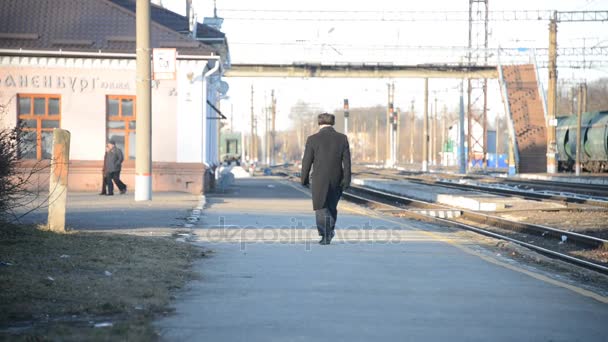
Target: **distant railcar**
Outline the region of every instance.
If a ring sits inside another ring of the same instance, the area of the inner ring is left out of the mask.
[[[608,172],[608,111],[585,113],[582,116],[581,125],[582,145],[581,162],[583,170],[596,173],[604,172]],[[576,155],[577,115],[558,117],[557,133],[556,137],[557,140],[559,171],[572,171],[575,166]]]
[[[235,162],[240,165],[241,154],[242,150],[241,133],[232,133],[222,132],[220,139],[220,158],[222,162],[226,162],[228,163]]]

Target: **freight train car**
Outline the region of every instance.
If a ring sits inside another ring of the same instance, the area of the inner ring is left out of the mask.
[[[596,173],[608,171],[608,111],[599,112],[583,113],[581,123],[581,132],[582,140],[581,161],[583,170]],[[576,152],[577,126],[577,115],[558,117],[558,122],[556,135],[558,152],[559,171],[571,171],[575,168]]]

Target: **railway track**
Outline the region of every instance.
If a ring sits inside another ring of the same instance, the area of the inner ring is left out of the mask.
[[[538,225],[512,221],[503,218],[471,211],[451,208],[444,206],[358,186],[354,186],[344,193],[344,198],[350,201],[372,207],[377,210],[403,217],[446,225],[471,231],[503,240],[509,241],[528,248],[545,255],[608,275],[608,265],[602,264],[575,256],[570,253],[548,246],[558,246],[563,248],[566,244],[571,247],[576,247],[589,250],[596,249],[608,248],[608,240],[549,227]],[[531,236],[541,240],[536,243],[529,242]]]
[[[485,185],[455,182],[446,180],[432,180],[424,178],[407,175],[383,173],[364,171],[355,174],[358,175],[368,175],[377,176],[386,179],[401,181],[405,180],[416,183],[435,186],[439,186],[454,189],[481,192],[490,194],[514,196],[525,199],[539,200],[548,200],[557,202],[568,206],[569,204],[586,205],[595,207],[608,208],[608,190],[602,193],[607,199],[593,198],[585,196],[577,196],[573,191],[573,195],[562,194],[567,191],[561,191],[561,194],[538,192],[533,192],[529,189],[525,190],[513,188],[498,187],[491,185],[495,183],[489,183]],[[532,181],[526,183],[536,184]],[[514,182],[519,184],[519,180]],[[559,185],[553,184],[554,187]]]
[[[377,210],[388,214],[465,229],[523,246],[545,255],[608,275],[608,264],[597,263],[592,260],[576,256],[569,253],[576,248],[585,250],[608,249],[608,240],[583,234],[541,225],[514,221],[484,213],[452,208],[446,206],[359,186],[353,186],[343,195],[346,200],[372,207]],[[406,180],[438,186],[457,188],[463,190],[478,191],[502,195],[516,196],[529,199],[546,200],[570,204],[575,206],[586,205],[598,206],[607,208],[606,201],[598,201],[573,197],[530,193],[498,188],[476,187],[469,184],[461,184],[448,182],[424,180],[419,178],[393,174],[364,171],[357,174],[367,174],[397,180]],[[539,240],[534,242],[529,240]]]

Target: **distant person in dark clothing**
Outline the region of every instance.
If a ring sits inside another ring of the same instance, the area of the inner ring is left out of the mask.
[[[107,143],[105,147],[104,159],[102,169],[102,189],[100,194],[98,195],[107,195],[107,187],[108,189],[107,182],[106,163],[106,162],[108,155],[109,148]]]
[[[351,175],[351,166],[350,151],[347,136],[334,130],[335,116],[324,112],[318,116],[319,132],[308,137],[302,162],[301,183],[304,187],[310,184],[310,170],[313,168],[312,177],[312,192],[313,208],[315,212],[316,223],[319,234],[322,238],[319,243],[323,245],[328,245],[335,234],[335,225],[337,218],[337,206],[343,191],[350,187]]]
[[[110,140],[107,145],[108,151],[104,163],[106,178],[108,195],[113,195],[114,188],[113,183],[114,182],[118,188],[121,194],[125,194],[127,190],[127,186],[120,180],[120,175],[122,163],[124,159],[122,151],[118,148],[116,146],[114,141]]]

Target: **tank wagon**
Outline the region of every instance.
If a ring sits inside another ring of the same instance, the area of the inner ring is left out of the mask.
[[[583,113],[581,123],[582,147],[581,160],[583,170],[596,173],[603,172],[608,172],[608,111]],[[559,171],[574,171],[576,155],[577,123],[577,115],[570,115],[568,116],[558,117],[557,133],[556,138],[557,139]]]

